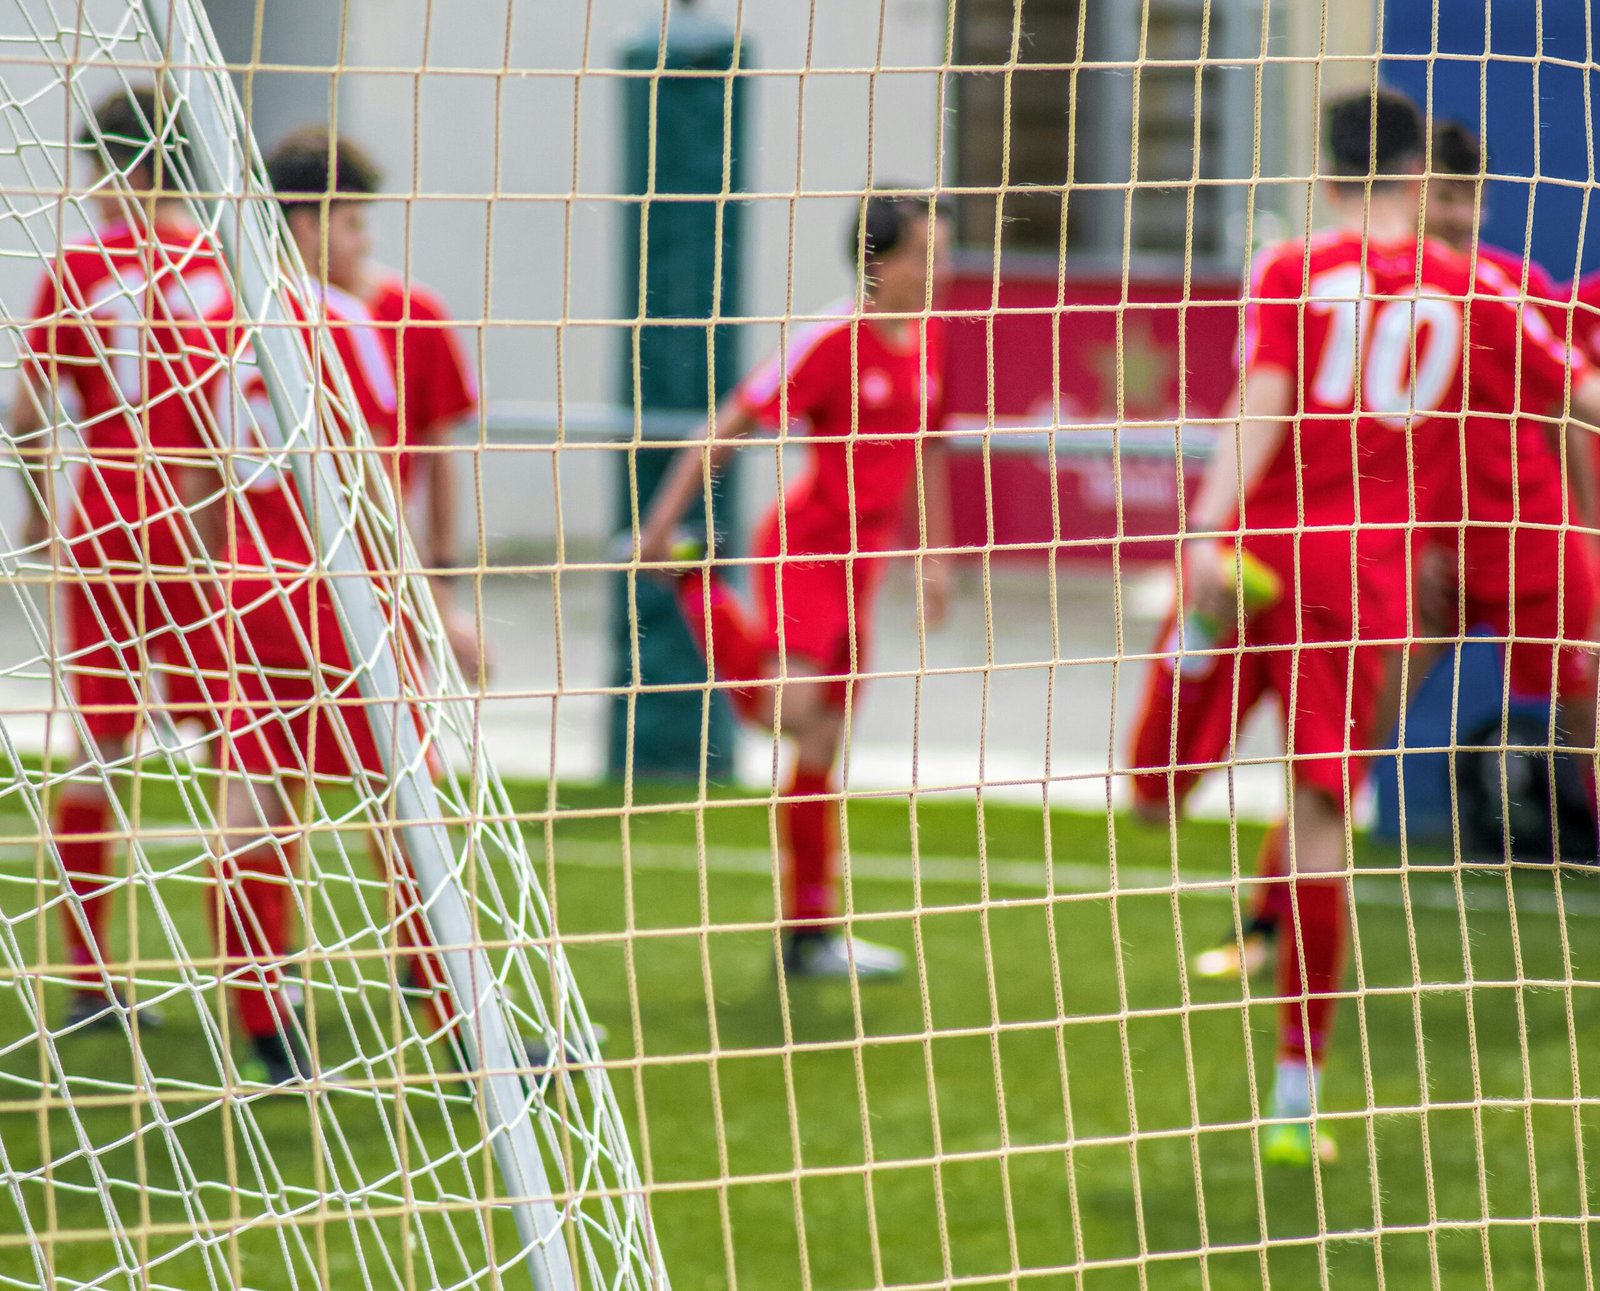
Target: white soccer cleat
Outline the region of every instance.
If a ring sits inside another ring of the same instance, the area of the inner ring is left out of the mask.
[[[905,971],[905,956],[894,949],[845,935],[813,932],[790,935],[786,942],[783,955],[783,969],[790,978],[845,979],[854,976],[861,980],[885,980],[900,976]]]

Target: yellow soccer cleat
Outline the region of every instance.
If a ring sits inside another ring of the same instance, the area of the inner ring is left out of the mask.
[[[1204,980],[1237,981],[1241,974],[1251,978],[1264,969],[1272,958],[1273,937],[1261,929],[1247,929],[1241,938],[1230,937],[1224,942],[1196,955],[1191,964],[1193,976]]]
[[[1267,1165],[1300,1169],[1310,1169],[1314,1159],[1324,1165],[1333,1165],[1338,1159],[1337,1144],[1328,1131],[1314,1129],[1310,1121],[1292,1121],[1268,1126],[1264,1132],[1262,1144],[1262,1158]]]
[[[1226,559],[1231,581],[1240,597],[1244,611],[1248,614],[1271,607],[1281,599],[1283,590],[1281,578],[1273,569],[1247,551],[1239,550]]]

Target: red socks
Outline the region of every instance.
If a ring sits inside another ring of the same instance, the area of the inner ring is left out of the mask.
[[[796,766],[779,811],[786,866],[786,917],[789,921],[824,924],[836,917],[837,799],[821,796],[832,794],[830,769],[814,770]]]
[[[54,838],[69,884],[82,908],[82,914],[70,906],[62,906],[63,931],[68,960],[86,989],[100,984],[99,965],[105,950],[105,933],[113,902],[103,891],[109,880],[109,841],[105,838],[110,812],[109,802],[99,796],[65,795],[57,805],[54,822]]]
[[[1343,876],[1302,876],[1292,881],[1293,905],[1285,908],[1279,930],[1278,985],[1280,997],[1279,1058],[1319,1065],[1327,1042],[1343,970],[1344,946],[1348,922],[1347,883]]]
[[[241,857],[226,859],[221,866],[223,885],[219,901],[212,903],[213,919],[220,915],[223,951],[229,961],[225,968],[241,1026],[250,1037],[275,1034],[284,1008],[282,960],[287,956],[292,898],[291,885],[300,843],[296,840],[283,843],[281,852],[270,846],[255,848]]]
[[[771,682],[770,651],[733,592],[716,576],[696,570],[681,578],[677,585],[679,605],[691,635],[703,653],[714,662],[715,673],[718,680],[737,682]],[[729,690],[729,699],[745,720],[760,720],[755,696],[749,689]]]

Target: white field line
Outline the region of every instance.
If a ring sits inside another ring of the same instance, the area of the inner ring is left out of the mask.
[[[1227,875],[1207,873],[1174,882],[1172,871],[1160,867],[1118,864],[1114,892],[1108,866],[1058,861],[1053,865],[1054,891],[1067,895],[1170,896],[1175,889],[1184,898],[1232,898],[1234,885]],[[915,865],[909,856],[851,850],[844,862],[854,881],[905,883],[916,874],[929,883],[975,883],[981,875],[976,857],[922,854]],[[1417,867],[1410,873],[1410,905],[1433,910],[1506,911],[1507,887],[1476,878],[1463,883],[1459,897],[1449,867]],[[1522,889],[1514,894],[1518,914],[1600,918],[1600,894],[1572,890],[1589,878],[1583,873],[1563,875],[1564,892]],[[761,848],[714,846],[706,848],[704,864],[708,873],[751,876],[770,876],[774,862],[770,851]],[[696,874],[702,864],[691,846],[635,842],[629,850],[635,869]],[[989,886],[1040,895],[1047,891],[1047,865],[1034,861],[990,860],[986,867]],[[620,846],[609,842],[568,839],[558,843],[557,864],[615,871],[623,863]],[[1359,905],[1404,908],[1407,903],[1398,875],[1357,877],[1355,889]],[[36,849],[24,844],[0,845],[0,871],[35,868]],[[170,837],[146,844],[148,854],[193,853],[194,845]],[[152,831],[179,831],[190,822],[148,821]],[[1253,882],[1246,874],[1238,885],[1242,891]]]
[[[906,882],[918,871],[927,883],[976,882],[980,873],[976,858],[922,854],[915,866],[908,856],[850,851],[847,861],[850,876],[857,880]],[[1600,917],[1600,894],[1563,890],[1559,901],[1553,891],[1523,891],[1515,893],[1517,913]],[[1410,905],[1455,912],[1460,904],[1447,867],[1417,868],[1411,875]],[[705,867],[709,873],[771,875],[773,859],[766,849],[713,846],[706,849]],[[1047,888],[1047,867],[1041,862],[991,859],[986,866],[990,886],[1044,893]],[[636,842],[629,851],[635,868],[694,874],[700,866],[692,848]],[[1057,861],[1052,868],[1056,892],[1112,895],[1108,867]],[[1157,867],[1117,865],[1117,896],[1167,896],[1175,890],[1172,872]],[[622,863],[619,846],[569,839],[558,844],[557,864],[614,870]],[[1358,904],[1402,908],[1406,903],[1398,877],[1357,877],[1356,896]],[[1463,883],[1462,896],[1468,910],[1506,910],[1506,888],[1475,881]],[[1175,885],[1181,897],[1230,898],[1234,884],[1226,875],[1208,874]],[[1582,879],[1564,876],[1564,886],[1571,889]],[[1248,875],[1239,886],[1249,886]]]

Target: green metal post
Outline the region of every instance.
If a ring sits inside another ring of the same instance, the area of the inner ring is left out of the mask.
[[[628,205],[623,231],[623,317],[640,315],[641,324],[624,335],[619,361],[619,401],[640,414],[641,441],[618,457],[614,530],[631,533],[652,497],[687,421],[697,425],[740,376],[735,331],[710,319],[739,313],[742,211],[730,195],[742,188],[745,90],[731,68],[748,65],[748,49],[737,49],[733,31],[680,3],[671,9],[664,47],[659,26],[621,53],[624,68],[660,72],[657,76],[624,78],[624,191],[642,198]],[[693,779],[699,772],[706,691],[656,688],[705,684],[706,662],[689,635],[671,588],[655,578],[619,574],[613,589],[611,628],[614,685],[632,687],[635,643],[639,660],[639,694],[617,696],[609,713],[608,772],[619,779],[627,770],[631,722],[633,771],[644,778]],[[723,697],[711,696],[706,761],[711,778],[729,780],[733,767],[733,718]],[[716,483],[713,502],[719,552],[737,535],[737,479],[730,469]],[[700,320],[701,325],[651,325],[657,319]],[[705,524],[699,509],[685,523]],[[705,194],[705,200],[682,200],[681,194]]]

